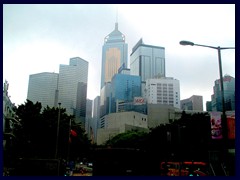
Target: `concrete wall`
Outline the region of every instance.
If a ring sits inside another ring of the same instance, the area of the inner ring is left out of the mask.
[[[168,105],[154,104],[148,104],[148,128],[153,128],[160,125],[160,124],[164,124],[169,123],[169,119],[175,119],[174,113],[175,115],[175,109],[177,109],[173,107]]]
[[[105,124],[103,128],[97,130],[97,143],[98,145],[102,144],[111,138],[111,137],[116,135],[120,133],[123,133],[129,130],[136,129],[143,131],[147,131],[147,115],[136,112],[130,111],[131,112],[126,112],[112,113],[105,116]]]

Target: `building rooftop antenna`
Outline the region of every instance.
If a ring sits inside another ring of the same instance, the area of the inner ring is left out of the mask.
[[[116,23],[118,23],[118,6],[117,6],[116,19]]]
[[[118,30],[118,7],[117,5],[116,17],[115,30]]]

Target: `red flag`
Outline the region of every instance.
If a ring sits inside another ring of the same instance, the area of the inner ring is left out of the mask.
[[[77,133],[73,130],[71,130],[71,135],[75,137],[77,136]]]

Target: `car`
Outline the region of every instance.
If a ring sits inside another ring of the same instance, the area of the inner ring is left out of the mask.
[[[88,167],[92,167],[93,165],[94,164],[90,162],[87,164]]]

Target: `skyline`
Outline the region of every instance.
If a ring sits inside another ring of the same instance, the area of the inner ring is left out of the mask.
[[[210,100],[213,93],[214,80],[219,79],[219,72],[217,51],[208,48],[185,46],[180,46],[179,41],[184,40],[188,40],[198,44],[226,47],[235,47],[235,5],[231,4],[181,5],[168,5],[164,4],[152,5],[137,5],[139,4],[117,5],[106,4],[90,5],[83,4],[79,5],[48,5],[3,5],[3,83],[6,79],[9,83],[9,93],[12,102],[18,105],[22,104],[26,101],[27,95],[29,75],[44,72],[54,72],[59,73],[59,68],[60,64],[68,64],[71,57],[79,57],[89,62],[88,85],[88,92],[87,97],[92,100],[100,94],[102,51],[105,37],[114,30],[115,22],[118,21],[118,28],[125,36],[128,47],[128,68],[130,63],[130,56],[133,46],[142,38],[144,43],[150,45],[165,47],[166,76],[180,80],[180,100],[185,99],[195,95],[199,95],[203,96],[203,109],[206,110],[206,101]],[[235,78],[235,50],[221,50],[223,75],[228,74]]]

